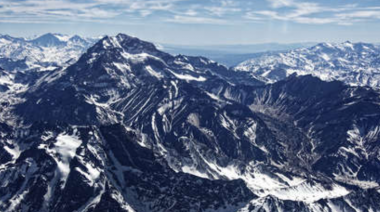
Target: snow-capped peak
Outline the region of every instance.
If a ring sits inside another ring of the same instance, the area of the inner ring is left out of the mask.
[[[0,58],[4,58],[0,62],[0,66],[4,66],[8,70],[35,70],[39,71],[52,70],[59,67],[65,67],[76,61],[82,53],[86,51],[96,40],[87,38],[83,38],[77,35],[72,36],[55,33],[47,33],[32,39],[18,38],[7,35],[0,35]]]
[[[362,43],[353,43],[348,41],[341,43],[321,43],[309,48],[303,48],[281,53],[269,53],[243,62],[234,68],[234,70],[251,72],[253,76],[266,82],[274,82],[283,79],[293,73],[300,75],[310,74],[318,77],[323,80],[339,80],[351,85],[363,85],[376,87],[380,87],[380,70],[379,66],[380,48],[372,44]]]
[[[72,38],[72,36],[66,34],[54,33],[52,34],[61,41],[65,42],[70,41],[68,40]],[[77,36],[76,34],[75,36]]]

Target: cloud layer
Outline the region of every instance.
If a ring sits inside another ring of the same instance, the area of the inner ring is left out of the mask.
[[[339,25],[351,25],[358,23],[376,21],[380,21],[380,2],[377,6],[375,0],[373,4],[361,5],[360,1],[352,3],[336,4],[332,5],[330,1],[279,0],[257,0],[253,1],[235,0],[134,0],[47,0],[2,0],[0,3],[0,22],[7,23],[51,23],[74,22],[86,22],[128,24],[147,22],[163,22],[179,24],[199,24],[224,25],[252,23],[283,22],[314,25],[332,24]]]

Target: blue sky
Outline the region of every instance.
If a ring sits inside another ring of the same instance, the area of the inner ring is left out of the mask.
[[[333,42],[353,41],[374,42],[380,42],[380,0],[321,0],[317,1],[295,0],[137,0],[0,0],[0,33],[18,36],[28,36],[51,32],[58,32],[68,34],[77,34],[87,36],[112,35],[122,32],[155,42],[192,45],[237,44],[248,44],[274,42],[286,43],[299,42],[320,42],[324,41]]]

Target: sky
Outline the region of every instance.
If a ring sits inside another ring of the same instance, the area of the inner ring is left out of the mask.
[[[273,42],[282,43],[317,42],[342,42],[347,41],[380,43],[380,0],[264,0],[74,0],[0,0],[0,34],[8,34],[14,36],[24,37],[33,36],[49,32],[86,36],[114,35],[118,33],[124,33],[157,43],[189,45],[212,45],[269,43]]]

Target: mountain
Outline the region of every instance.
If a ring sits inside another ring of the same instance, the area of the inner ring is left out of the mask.
[[[380,53],[380,47],[376,45],[364,43],[352,43],[348,41],[340,44],[326,43],[321,43],[315,46],[308,48],[302,48],[293,50],[283,53],[266,54],[246,61],[241,63],[234,68],[237,71],[243,71],[251,73],[252,77],[270,83],[283,79],[294,73],[301,75],[313,74],[312,75],[328,81],[337,80],[342,81],[350,85],[380,87],[379,69]]]
[[[51,33],[47,33],[37,38],[32,40],[31,42],[36,45],[39,46],[46,47],[57,46],[64,45],[65,43],[65,42],[60,40],[59,37],[58,37]]]
[[[66,35],[58,34],[48,33],[33,39],[17,38],[6,35],[0,35],[0,66],[10,71],[17,70],[17,71],[30,70],[42,71],[51,70],[60,67],[66,67],[76,61],[80,55],[84,53],[96,40],[91,38],[82,38],[76,35],[71,37]]]
[[[23,89],[1,92],[0,130],[0,211],[135,211],[139,212],[178,211],[252,212],[257,211],[379,211],[380,196],[379,189],[380,175],[379,134],[380,99],[378,91],[365,87],[352,87],[337,81],[326,82],[311,76],[292,76],[272,84],[265,84],[248,77],[247,72],[236,72],[205,58],[180,55],[173,56],[158,49],[151,43],[123,34],[114,37],[106,36],[91,47],[73,64],[63,69],[56,69],[32,79],[34,83],[23,83]]]
[[[317,43],[307,42],[309,43],[292,43],[288,44],[274,43],[252,44],[230,45],[209,45],[197,46],[166,44],[159,44],[160,49],[172,54],[182,54],[194,56],[203,56],[213,60],[228,67],[235,66],[244,61],[252,58],[257,57],[258,54],[262,54],[264,52],[279,52],[286,51],[298,48],[304,48],[313,46]]]

